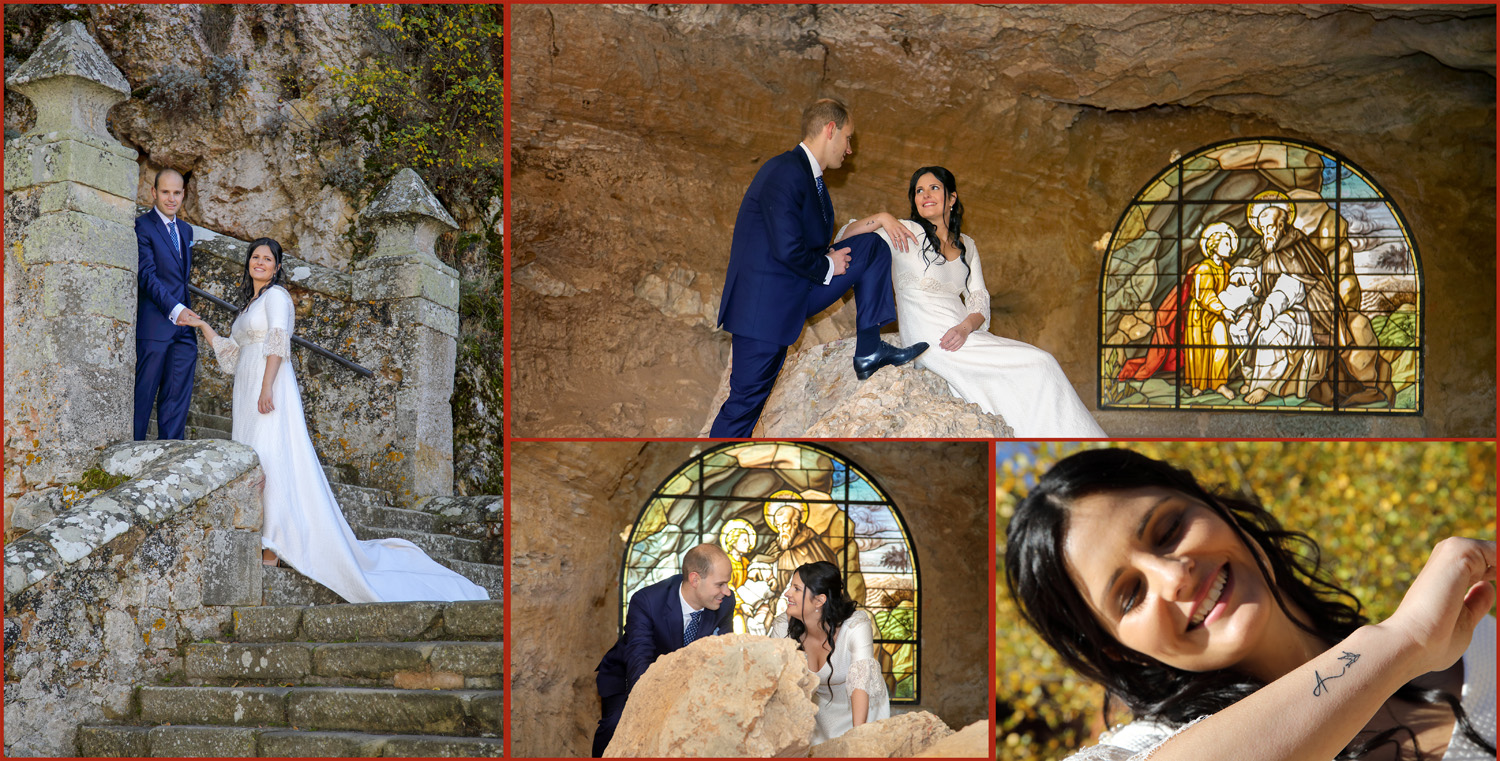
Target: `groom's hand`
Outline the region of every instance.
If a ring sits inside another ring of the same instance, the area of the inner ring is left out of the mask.
[[[832,275],[836,277],[843,274],[847,271],[851,258],[849,254],[851,247],[844,247],[835,250],[831,249],[829,254],[827,255],[833,266]]]
[[[183,308],[179,314],[177,319],[176,324],[180,326],[186,326],[194,323],[193,321],[202,319],[199,315],[189,308]]]

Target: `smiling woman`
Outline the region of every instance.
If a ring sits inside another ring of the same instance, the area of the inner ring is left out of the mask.
[[[1307,535],[1286,529],[1255,501],[1206,490],[1191,473],[1129,450],[1103,449],[1080,452],[1055,464],[1017,507],[1006,534],[1005,579],[1026,620],[1069,666],[1125,703],[1137,719],[1074,758],[1220,758],[1231,748],[1236,758],[1291,759],[1348,758],[1466,759],[1494,757],[1494,620],[1486,615],[1493,604],[1494,542],[1453,538],[1440,541],[1393,616],[1372,626],[1357,601],[1319,560],[1318,544]]]

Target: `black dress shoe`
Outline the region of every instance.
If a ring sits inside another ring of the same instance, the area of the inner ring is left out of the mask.
[[[853,363],[855,373],[859,380],[866,380],[877,370],[886,366],[898,366],[908,363],[924,352],[930,345],[925,342],[919,342],[904,348],[898,348],[882,341],[874,353],[863,356],[854,356]]]

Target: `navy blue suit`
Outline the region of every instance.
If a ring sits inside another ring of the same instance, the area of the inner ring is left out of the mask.
[[[194,328],[175,325],[170,319],[170,313],[177,303],[191,309],[188,285],[192,256],[192,233],[190,225],[179,217],[175,222],[180,248],[174,247],[166,225],[154,207],[134,221],[138,250],[138,302],[136,332],[136,380],[134,396],[134,440],[145,440],[153,407],[157,407],[158,439],[183,439],[197,358],[197,342]]]
[[[806,320],[827,308],[853,288],[858,329],[876,328],[897,319],[890,277],[890,249],[874,232],[849,238],[837,245],[851,247],[848,271],[823,285],[829,270],[828,250],[835,228],[833,206],[820,198],[806,152],[799,146],[766,162],[753,178],[739,209],[733,233],[730,258],[718,319],[720,325],[733,335],[730,395],[711,427],[711,438],[743,438],[751,435],[790,346],[802,332]]]
[[[630,598],[624,633],[598,664],[596,681],[601,701],[601,717],[593,744],[593,756],[601,758],[613,735],[629,694],[636,682],[657,658],[683,647],[684,628],[680,592],[683,576],[678,574],[639,590]],[[735,606],[735,598],[730,594],[721,601],[717,611],[704,609],[708,616],[698,637],[733,633],[732,617]]]

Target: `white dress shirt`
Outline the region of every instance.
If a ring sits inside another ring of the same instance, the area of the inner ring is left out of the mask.
[[[692,614],[696,611],[702,608],[695,608],[683,597],[681,585],[678,589],[683,621],[683,631],[685,635]],[[704,624],[700,623],[700,627]]]
[[[821,166],[805,143],[799,143],[799,147],[803,150],[805,156],[809,162],[815,181],[823,176],[823,170]],[[835,267],[831,254],[826,256],[829,260],[829,269],[823,281],[824,285],[830,284],[833,275]],[[821,204],[821,197],[819,200]]]

